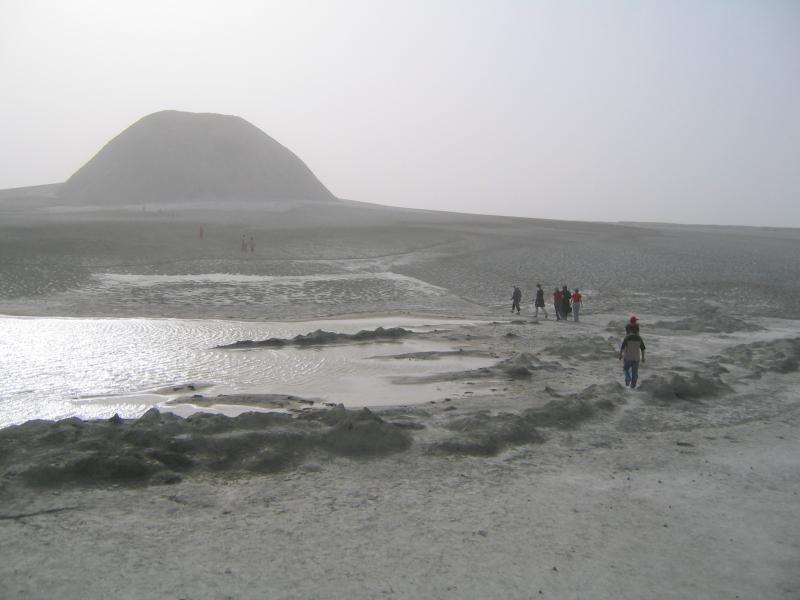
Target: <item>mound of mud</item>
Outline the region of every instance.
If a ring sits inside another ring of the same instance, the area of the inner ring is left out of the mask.
[[[401,451],[407,449],[411,443],[411,439],[402,427],[386,422],[365,407],[358,412],[348,411],[341,405],[334,409],[322,415],[321,420],[331,427],[321,437],[321,447],[329,451],[333,454],[354,457],[373,457]]]
[[[723,363],[733,364],[752,371],[755,378],[759,378],[768,372],[783,374],[795,372],[800,368],[800,338],[787,338],[739,345],[728,349],[720,355],[713,358]]]
[[[291,395],[277,394],[219,394],[215,396],[205,396],[201,394],[194,394],[190,396],[182,396],[165,401],[164,405],[172,405],[188,403],[197,406],[207,407],[217,405],[230,405],[297,410],[314,404],[314,400]]]
[[[527,418],[520,415],[509,413],[504,413],[497,415],[492,415],[486,410],[469,416],[453,420],[446,425],[446,429],[454,433],[451,437],[433,444],[430,449],[435,453],[476,456],[494,456],[510,445],[516,444],[541,443],[544,439]]]
[[[614,357],[617,352],[619,342],[606,339],[600,336],[590,336],[592,337],[570,339],[569,343],[547,346],[541,352],[564,359],[577,359],[582,361],[595,360],[606,360]],[[622,329],[624,332],[624,325]]]
[[[376,457],[404,450],[410,446],[411,438],[405,430],[388,423],[368,410],[349,411],[340,406],[333,410],[307,413],[296,418],[276,413],[246,413],[233,418],[221,415],[197,414],[186,419],[152,409],[136,420],[126,420],[116,417],[107,420],[85,421],[70,419],[56,422],[34,421],[0,430],[0,467],[3,483],[16,482],[38,487],[54,487],[74,485],[99,486],[111,484],[136,485],[174,483],[186,476],[213,473],[271,473],[298,465],[310,452],[351,457]]]
[[[543,428],[571,430],[590,419],[610,412],[625,401],[622,395],[626,390],[618,383],[592,384],[580,392],[567,397],[560,397],[549,389],[549,394],[557,398],[538,408],[525,410],[522,414],[504,413],[493,415],[487,411],[482,411],[450,421],[444,427],[455,434],[450,437],[432,444],[430,448],[433,452],[453,455],[494,456],[511,445],[520,444],[543,443],[545,439],[538,429]]]
[[[414,335],[414,332],[401,327],[389,328],[378,327],[374,330],[363,330],[353,334],[330,332],[319,329],[305,335],[301,334],[290,339],[280,338],[271,338],[259,341],[247,340],[238,341],[231,344],[215,346],[218,349],[234,349],[264,347],[278,348],[289,346],[304,347],[343,344],[354,342],[388,341],[401,339]]]
[[[605,384],[592,384],[580,392],[564,397],[550,388],[544,389],[548,394],[556,399],[549,402],[540,408],[528,409],[522,414],[526,420],[537,427],[567,430],[574,429],[584,422],[598,415],[612,411],[619,405],[626,402],[623,396],[625,389],[618,383],[609,383]]]
[[[503,361],[495,365],[495,370],[500,372],[512,379],[526,379],[531,377],[533,372],[538,368],[538,359],[527,353],[522,353]]]
[[[706,377],[694,372],[689,378],[676,372],[669,376],[655,375],[646,379],[640,386],[641,390],[648,392],[653,398],[661,402],[690,401],[696,401],[706,398],[711,398],[730,391],[730,387],[716,377]]]

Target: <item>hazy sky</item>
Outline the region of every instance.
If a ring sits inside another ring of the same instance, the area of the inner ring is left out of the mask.
[[[0,188],[64,181],[111,138],[146,114],[164,109],[233,114],[245,118],[295,152],[337,197],[392,205],[577,220],[652,220],[676,222],[800,226],[800,0],[469,1],[403,0],[249,2],[0,0]]]

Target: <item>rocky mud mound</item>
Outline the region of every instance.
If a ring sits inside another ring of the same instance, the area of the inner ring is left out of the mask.
[[[201,394],[192,394],[171,399],[163,404],[172,405],[188,403],[197,406],[231,405],[278,409],[286,409],[294,411],[299,411],[308,406],[314,404],[314,400],[291,395],[277,394],[219,394],[215,396],[205,396]]]
[[[562,359],[574,359],[583,361],[594,360],[606,360],[615,356],[619,341],[605,338],[601,336],[590,336],[592,337],[571,339],[567,342],[557,345],[551,345],[544,348],[542,353],[558,357]],[[622,329],[624,332],[624,324]]]
[[[550,389],[546,389],[549,395],[556,398],[539,408],[525,410],[524,417],[538,427],[548,427],[566,430],[574,429],[584,422],[599,414],[610,412],[626,402],[624,395],[625,390],[619,383],[608,383],[606,384],[592,384],[579,392],[565,397]]]
[[[445,439],[432,444],[431,451],[436,453],[477,456],[494,456],[511,444],[541,443],[545,440],[532,424],[523,416],[512,413],[493,415],[488,411],[480,411],[471,415],[455,419],[447,423],[444,428],[453,434]]]
[[[726,350],[720,355],[714,358],[721,362],[741,367],[752,371],[753,377],[758,378],[769,372],[783,374],[796,372],[800,366],[800,338],[786,338],[738,345]]]
[[[38,487],[58,487],[63,485],[154,484],[178,482],[185,476],[213,473],[270,473],[296,466],[312,453],[359,458],[381,456],[407,449],[412,444],[409,434],[366,409],[350,412],[341,406],[329,411],[312,412],[296,417],[273,413],[246,413],[234,418],[221,415],[197,414],[186,419],[152,409],[136,420],[126,420],[116,417],[106,420],[84,421],[74,418],[56,422],[34,421],[0,430],[0,466],[3,486],[16,482]]]
[[[550,395],[557,397],[540,408],[527,409],[520,414],[512,413],[492,414],[488,409],[450,420],[442,426],[450,435],[431,444],[429,448],[434,453],[475,456],[493,456],[514,445],[542,443],[546,440],[540,429],[573,430],[590,419],[608,414],[627,401],[623,397],[625,390],[617,383],[604,384],[594,384],[575,394],[561,396],[551,391]]]
[[[662,403],[670,403],[683,401],[690,402],[696,402],[708,398],[712,398],[731,391],[731,388],[718,377],[714,376],[706,376],[695,372],[690,375],[675,373],[667,375],[656,375],[650,376],[640,384],[640,389],[646,392],[655,400]]]
[[[300,334],[291,339],[279,338],[271,338],[259,341],[247,340],[238,341],[231,344],[215,346],[218,349],[235,349],[265,347],[280,348],[287,346],[304,347],[340,344],[356,342],[391,341],[406,338],[416,334],[411,331],[401,327],[387,328],[379,327],[374,330],[363,330],[353,334],[330,332],[318,329],[308,334]]]
[[[0,490],[16,484],[46,489],[67,486],[143,485],[176,483],[187,477],[275,473],[297,467],[313,457],[375,458],[409,450],[413,442],[413,431],[428,430],[422,441],[423,450],[431,453],[470,456],[493,456],[514,445],[543,443],[545,439],[539,429],[573,429],[589,419],[609,413],[625,401],[623,388],[617,384],[590,385],[578,393],[556,398],[542,407],[517,413],[480,410],[465,414],[439,413],[438,418],[420,409],[386,411],[381,417],[367,409],[349,410],[340,405],[330,410],[309,410],[294,415],[253,411],[234,417],[201,413],[185,418],[152,409],[136,420],[127,420],[116,416],[106,420],[83,421],[75,417],[55,422],[38,420],[0,430]],[[531,357],[523,355],[512,363],[531,362]]]

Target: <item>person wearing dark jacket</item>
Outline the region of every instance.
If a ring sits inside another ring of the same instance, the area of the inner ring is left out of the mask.
[[[555,308],[556,317],[559,322],[563,318],[567,318],[562,314],[563,308],[563,295],[561,291],[556,287],[553,294],[554,310]]]
[[[521,289],[515,286],[512,295],[512,306],[511,310],[512,314],[516,309],[517,314],[520,314],[520,303],[522,298],[522,294]]]
[[[565,321],[572,312],[571,301],[571,293],[565,284],[561,289],[563,306],[562,312],[562,316]]]
[[[635,389],[637,384],[639,366],[640,362],[645,362],[645,345],[638,333],[629,333],[624,339],[621,345],[619,353],[619,359],[623,360],[623,369],[625,380],[625,385]]]
[[[545,306],[544,293],[541,284],[537,283],[536,287],[537,287],[535,299],[534,303],[535,307],[535,317],[538,318],[538,314],[540,307],[543,312],[546,319],[549,318]]]

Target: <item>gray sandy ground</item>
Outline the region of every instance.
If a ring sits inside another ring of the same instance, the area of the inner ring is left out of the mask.
[[[154,414],[140,423],[84,423],[80,433],[54,444],[70,425],[31,424],[0,432],[0,597],[53,598],[410,598],[796,598],[800,589],[800,469],[798,341],[800,246],[794,230],[663,228],[474,217],[365,208],[353,204],[345,211],[306,210],[301,204],[263,212],[173,209],[69,212],[45,204],[6,203],[0,224],[0,312],[22,314],[285,318],[412,311],[498,318],[496,323],[457,327],[434,334],[466,352],[492,357],[493,367],[439,376],[469,384],[473,391],[421,406],[311,416],[303,425],[257,426],[249,416],[214,430],[203,417],[183,423],[181,431],[159,436]],[[532,321],[529,295],[536,280],[588,289],[584,324]],[[623,388],[615,352],[624,320],[632,311],[642,316],[650,354],[638,391]],[[131,449],[147,438],[148,449],[192,439],[181,460]],[[524,284],[525,315],[507,322],[513,283]],[[242,255],[237,244],[244,230],[257,236],[256,253]],[[208,273],[250,276],[203,283],[192,279]],[[142,435],[106,435],[114,427]],[[295,447],[298,431],[312,432]],[[425,354],[397,360],[430,360]],[[253,453],[236,436],[256,445]]]
[[[475,393],[422,406],[385,409],[364,418],[358,411],[330,413],[317,431],[321,440],[290,449],[295,461],[253,462],[264,451],[247,445],[219,446],[220,436],[259,434],[265,449],[276,450],[292,429],[281,416],[279,429],[243,415],[239,421],[218,416],[207,422],[231,422],[230,428],[190,426],[197,451],[186,450],[194,466],[169,465],[177,479],[108,478],[58,481],[58,469],[110,438],[83,435],[72,445],[61,442],[48,459],[45,423],[36,435],[28,424],[27,442],[3,477],[0,531],[6,549],[0,568],[4,588],[10,597],[60,597],[201,598],[317,597],[552,598],[794,598],[799,586],[797,559],[800,554],[800,405],[796,394],[799,372],[785,361],[798,357],[800,331],[789,321],[749,342],[749,333],[689,334],[681,347],[671,347],[672,332],[647,335],[651,354],[639,391],[622,387],[613,345],[598,353],[608,315],[596,315],[585,323],[497,323],[452,330],[446,333],[471,351],[481,347],[499,357],[485,378],[468,371],[449,375],[475,382]],[[24,468],[37,465],[50,468],[48,477],[25,485]],[[226,449],[231,461],[222,468],[208,449]],[[578,352],[573,356],[557,355],[568,341]],[[154,432],[152,416],[141,432]],[[115,577],[80,575],[113,572]]]
[[[740,228],[650,228],[626,225],[548,221],[392,209],[350,202],[327,204],[274,202],[256,210],[250,205],[212,205],[134,206],[110,209],[57,206],[54,200],[4,199],[0,204],[0,311],[7,314],[298,319],[322,316],[393,311],[437,311],[452,314],[487,314],[507,305],[513,285],[522,286],[525,304],[530,304],[535,283],[540,280],[547,290],[564,283],[587,291],[587,306],[596,311],[646,312],[690,319],[702,306],[721,307],[733,318],[759,313],[795,319],[800,316],[800,296],[795,290],[800,273],[800,234],[795,230]],[[254,236],[255,252],[240,250],[241,235]],[[216,281],[201,278],[216,273]]]

